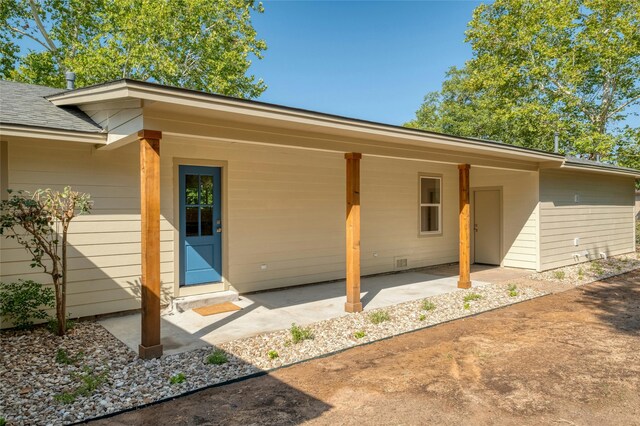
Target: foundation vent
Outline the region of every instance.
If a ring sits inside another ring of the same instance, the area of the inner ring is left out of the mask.
[[[395,266],[395,270],[399,270],[408,269],[408,259],[405,257],[396,257],[394,258]]]

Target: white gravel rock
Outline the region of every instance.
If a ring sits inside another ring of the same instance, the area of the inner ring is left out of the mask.
[[[429,312],[422,309],[423,300],[411,301],[382,309],[391,319],[375,325],[370,320],[371,311],[346,315],[307,326],[315,337],[297,344],[292,344],[290,330],[283,330],[225,343],[217,347],[228,353],[228,362],[222,365],[206,364],[206,358],[215,348],[209,347],[147,361],[139,359],[136,354],[95,322],[81,322],[64,337],[54,336],[42,327],[26,332],[7,331],[0,334],[1,344],[0,417],[4,417],[8,424],[66,424],[88,419],[175,396],[204,387],[287,365],[385,338],[519,302],[546,294],[528,287],[518,288],[516,296],[510,296],[506,285],[489,284],[428,298],[437,307]],[[86,395],[79,395],[69,403],[59,402],[59,396],[64,392],[74,392],[82,382],[81,375],[97,377],[101,372],[106,375],[106,380]],[[56,363],[57,349],[64,349],[70,357],[79,357],[72,365]],[[170,384],[171,377],[181,373],[187,378],[183,383]],[[482,298],[469,302],[466,309],[464,297],[471,293],[477,293]],[[267,354],[274,350],[278,355],[273,359]],[[364,332],[364,337],[356,338],[355,332]]]

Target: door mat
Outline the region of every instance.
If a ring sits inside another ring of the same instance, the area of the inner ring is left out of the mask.
[[[227,301],[227,302],[205,306],[204,307],[194,308],[193,311],[203,316],[207,316],[222,313],[240,310],[241,308],[231,302]]]

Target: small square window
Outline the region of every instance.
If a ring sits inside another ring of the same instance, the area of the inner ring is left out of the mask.
[[[438,234],[442,232],[441,227],[442,220],[441,219],[442,211],[441,198],[442,180],[438,177],[430,177],[420,176],[420,209],[419,213],[420,229],[420,234]]]

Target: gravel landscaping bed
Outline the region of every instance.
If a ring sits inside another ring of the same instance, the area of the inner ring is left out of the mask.
[[[640,269],[640,253],[637,252],[628,254],[610,257],[606,259],[598,259],[591,261],[534,274],[529,277],[534,279],[575,286],[589,283],[625,273],[636,269]]]
[[[67,424],[138,406],[215,384],[294,363],[366,343],[537,297],[547,293],[524,287],[515,289],[500,284],[485,284],[473,288],[400,304],[379,310],[347,315],[313,324],[299,331],[298,336],[308,338],[295,344],[291,330],[283,330],[225,343],[217,347],[224,352],[210,360],[221,364],[206,362],[216,348],[210,347],[148,361],[141,360],[127,347],[95,322],[80,322],[64,337],[54,336],[43,327],[26,332],[4,332],[0,335],[2,350],[0,361],[2,377],[0,384],[0,417],[6,419],[7,424]],[[424,310],[425,299],[434,306]],[[372,319],[383,320],[375,324]]]

